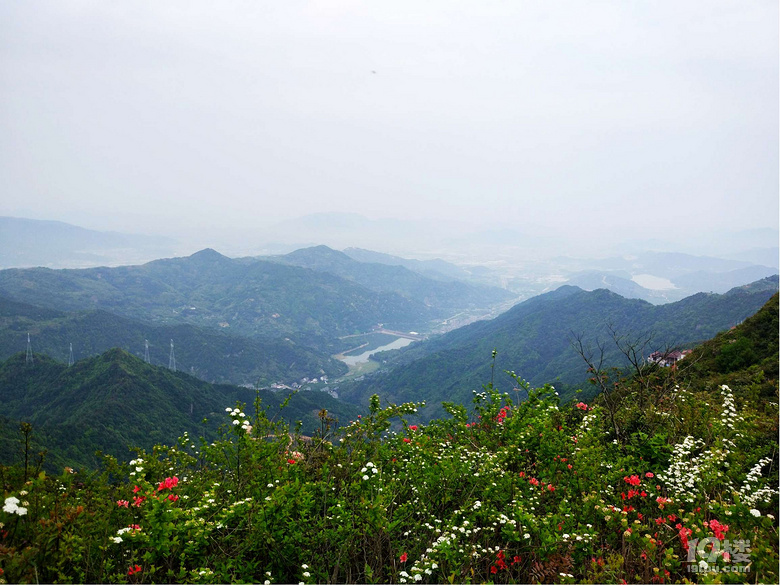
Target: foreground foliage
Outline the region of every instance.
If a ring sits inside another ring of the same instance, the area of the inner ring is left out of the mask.
[[[562,403],[552,386],[533,389],[516,375],[514,398],[489,386],[474,394],[474,409],[445,403],[449,416],[420,426],[406,422],[425,404],[383,405],[372,397],[369,413],[334,432],[331,416],[322,410],[320,430],[309,439],[266,417],[262,405],[227,407],[221,438],[212,443],[183,436],[175,446],[142,451],[127,465],[108,457],[103,472],[47,475],[23,466],[0,468],[4,499],[0,519],[0,578],[9,582],[399,582],[593,582],[778,582],[777,489],[777,380],[759,347],[737,330],[689,357],[688,371],[651,367],[626,380],[616,371],[592,370],[592,382],[603,391],[595,401]],[[734,366],[749,350],[757,354],[739,371]],[[703,369],[709,359],[722,370]],[[739,343],[738,354],[723,349]],[[777,353],[776,340],[766,351]]]

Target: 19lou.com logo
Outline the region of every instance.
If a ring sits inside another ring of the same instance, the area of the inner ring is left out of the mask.
[[[722,541],[716,538],[709,537],[702,539],[693,539],[688,542],[688,572],[697,573],[716,573],[720,572],[745,573],[750,573],[750,557],[751,549],[749,540],[732,540],[726,539]],[[723,560],[725,564],[718,567],[718,558]]]

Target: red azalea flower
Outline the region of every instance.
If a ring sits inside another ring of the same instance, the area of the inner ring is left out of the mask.
[[[709,528],[713,531],[715,535],[719,540],[723,540],[725,537],[725,533],[729,530],[729,526],[722,524],[714,519],[709,522]]]
[[[418,426],[416,425],[409,425],[408,429],[414,431],[418,430]]]
[[[296,463],[296,460],[294,459],[287,459],[287,463],[291,465]]]
[[[517,555],[516,554],[513,558],[512,564],[520,563],[521,561],[521,557]]]
[[[520,473],[519,471],[519,477],[523,478],[524,476],[525,478],[525,472],[521,471]]]
[[[133,489],[133,493],[137,493],[142,489],[139,486],[135,485]]]
[[[133,567],[129,567],[127,575],[130,576],[142,571],[142,568],[138,565],[137,564]]]
[[[126,500],[119,500],[116,502],[118,507],[123,507],[127,508],[129,506],[129,502]]]
[[[405,552],[400,556],[400,560],[403,564],[404,563],[407,561],[408,557],[407,553]]]
[[[178,477],[168,477],[158,485],[158,492],[166,489],[171,489],[178,484]]]
[[[136,507],[140,507],[143,503],[146,498],[142,496],[141,496],[134,498],[132,506]]]
[[[496,566],[491,566],[491,568],[490,570],[492,574],[496,574],[498,569],[497,568]]]
[[[529,483],[535,486],[538,486],[539,484],[539,480],[535,478],[531,478],[529,481]]]
[[[655,475],[651,472],[648,472],[644,475],[648,478],[653,478],[654,476]]]
[[[548,484],[547,489],[552,492],[553,491],[555,491],[555,487],[551,484]]]
[[[624,481],[629,484],[633,486],[637,486],[640,485],[641,481],[638,475],[634,474],[629,477],[628,476],[624,477]]]
[[[170,494],[167,499],[173,502],[177,501],[179,498],[179,496],[174,494]]]
[[[412,440],[406,437],[404,437],[403,440],[406,443],[410,443],[411,441]]]

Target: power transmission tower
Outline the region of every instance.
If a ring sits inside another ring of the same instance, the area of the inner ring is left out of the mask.
[[[68,365],[69,367],[73,365],[74,364],[74,360],[72,344],[71,342],[69,345],[69,356]]]
[[[172,339],[171,340],[170,344],[169,369],[175,372],[176,370],[176,362],[174,352],[174,343]]]
[[[33,354],[31,346],[30,334],[28,332],[27,337],[26,360],[26,364],[32,364],[34,363]]]
[[[149,346],[149,342],[145,338],[145,347],[144,360],[146,363],[150,363]]]

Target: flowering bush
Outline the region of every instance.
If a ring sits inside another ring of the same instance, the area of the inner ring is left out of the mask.
[[[659,406],[640,413],[628,390],[622,409],[608,411],[601,402],[561,404],[553,386],[527,390],[527,399],[518,404],[489,385],[475,394],[473,414],[460,405],[444,405],[451,417],[410,425],[404,419],[424,408],[424,403],[382,406],[375,396],[368,413],[334,432],[324,411],[322,431],[304,438],[283,423],[269,421],[258,404],[250,417],[241,406],[228,408],[222,438],[210,444],[183,436],[176,445],[139,453],[126,465],[107,457],[101,473],[44,474],[27,481],[18,468],[2,468],[5,497],[0,519],[0,580],[32,582],[313,582],[612,582],[745,581],[744,573],[724,572],[739,560],[751,570],[750,581],[778,580],[776,440],[769,431],[777,416],[741,399],[727,387],[711,392],[680,389]],[[706,404],[696,421],[690,419],[690,403]]]

